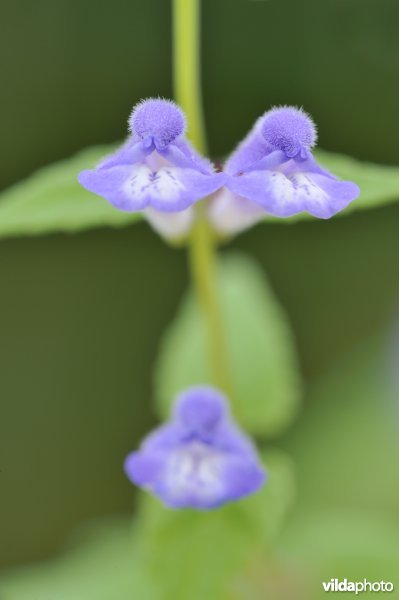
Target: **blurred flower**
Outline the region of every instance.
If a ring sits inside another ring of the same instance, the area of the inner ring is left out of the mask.
[[[140,449],[127,457],[125,464],[125,471],[132,482],[154,493],[167,505],[174,508],[189,507],[199,509],[211,509],[230,501],[237,500],[258,490],[265,481],[265,474],[252,443],[231,420],[226,401],[218,391],[207,387],[196,387],[186,391],[177,398],[171,421],[157,429],[145,439]]]
[[[85,170],[79,174],[78,180],[86,189],[103,197],[120,210],[133,212],[138,211],[147,211],[149,220],[154,222],[155,228],[166,235],[172,231],[175,236],[183,235],[190,227],[192,219],[189,209],[194,203],[212,193],[223,185],[226,176],[222,173],[215,173],[212,164],[197,153],[185,138],[185,118],[180,108],[172,101],[161,99],[146,99],[134,108],[129,121],[130,136],[122,147],[92,170]],[[176,218],[176,212],[186,211],[182,218]]]
[[[271,110],[258,119],[252,130],[225,164],[225,171],[228,177],[224,189],[217,193],[209,209],[210,221],[219,232],[229,234],[242,230],[268,214],[280,217],[288,217],[301,212],[307,212],[318,218],[329,218],[344,208],[359,195],[360,191],[355,183],[344,181],[338,181],[336,177],[318,165],[311,152],[317,138],[315,126],[309,116],[300,109],[293,107],[280,107]]]

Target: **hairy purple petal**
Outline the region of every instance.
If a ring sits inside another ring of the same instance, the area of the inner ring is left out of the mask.
[[[271,151],[261,132],[263,119],[261,116],[255,123],[253,127],[242,141],[238,145],[234,152],[230,156],[224,166],[224,170],[228,175],[232,176],[245,171],[251,168],[255,165]]]
[[[83,171],[78,178],[80,183],[88,190],[103,197],[120,210],[129,211],[144,211],[151,216],[149,220],[157,223],[156,229],[167,231],[166,237],[181,237],[185,225],[185,234],[192,219],[158,219],[154,212],[165,213],[174,213],[186,210],[196,202],[211,194],[223,185],[227,175],[220,173],[215,173],[212,164],[197,153],[184,137],[185,125],[185,118],[180,108],[170,100],[150,99],[140,103],[133,111],[129,123],[132,134],[120,149],[104,159],[95,169]],[[178,229],[173,230],[174,223]]]
[[[252,443],[231,420],[226,399],[214,389],[205,387],[188,389],[177,399],[171,420],[165,425],[157,429],[145,439],[139,450],[130,454],[125,461],[125,470],[130,480],[152,492],[170,507],[181,508],[211,509],[233,500],[237,500],[258,490],[265,481],[265,474]]]
[[[174,102],[169,100],[149,98],[141,102],[135,106],[129,119],[129,127],[131,132],[139,139],[143,141],[145,146],[151,146],[153,143],[158,150],[163,150],[179,136],[185,131],[185,117],[182,111]]]
[[[293,158],[299,155],[305,159],[307,155],[307,151],[313,147],[317,138],[316,129],[312,120],[303,110],[292,107],[279,107],[271,110],[265,115],[262,124],[262,134],[267,143],[275,150],[281,150],[288,158]]]
[[[254,203],[258,205],[264,216],[269,215],[287,217],[303,212],[307,212],[318,218],[330,218],[345,207],[359,195],[360,191],[355,182],[341,181],[317,164],[311,153],[311,149],[316,141],[316,129],[310,117],[303,111],[294,107],[281,107],[272,109],[257,120],[253,128],[226,163],[225,168],[228,178],[225,185],[231,194],[231,203],[229,208],[227,201],[228,196],[223,190],[215,195],[209,209],[210,218],[215,229],[221,233],[231,234],[246,228],[262,218],[260,212],[256,210]]]

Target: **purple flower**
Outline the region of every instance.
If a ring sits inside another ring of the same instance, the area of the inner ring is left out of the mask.
[[[252,130],[225,164],[225,171],[228,177],[224,189],[216,195],[210,209],[210,218],[217,230],[227,233],[232,233],[244,228],[260,219],[266,214],[282,217],[288,217],[301,212],[307,212],[318,218],[329,218],[344,208],[360,194],[357,184],[346,181],[340,181],[333,175],[318,165],[311,152],[317,138],[315,126],[309,116],[301,110],[293,107],[280,107],[271,110],[258,119]]]
[[[179,396],[176,402],[171,420],[157,429],[145,439],[139,450],[128,455],[124,465],[128,478],[135,484],[149,490],[161,499],[168,507],[179,508],[212,509],[230,501],[237,500],[258,490],[265,481],[265,474],[252,443],[232,421],[224,397],[216,390],[206,387],[196,387],[186,391]]]
[[[185,118],[179,107],[171,101],[162,99],[146,99],[134,108],[129,121],[130,136],[121,148],[102,162],[93,170],[85,170],[79,174],[79,181],[86,189],[103,197],[120,210],[135,212],[148,209],[150,219],[155,211],[160,212],[173,213],[187,209],[194,203],[214,192],[223,184],[226,176],[222,173],[214,173],[212,164],[198,154],[185,138]],[[191,216],[186,214],[179,224],[183,226],[191,222]],[[163,225],[158,220],[158,225],[161,230]]]

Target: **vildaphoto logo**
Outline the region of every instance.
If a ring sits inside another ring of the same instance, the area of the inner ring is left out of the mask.
[[[391,592],[394,590],[394,586],[392,582],[378,581],[380,582],[370,582],[365,579],[362,581],[353,582],[346,579],[343,580],[333,579],[327,582],[322,582],[323,587],[325,592],[354,592],[357,594],[368,591],[375,592]]]

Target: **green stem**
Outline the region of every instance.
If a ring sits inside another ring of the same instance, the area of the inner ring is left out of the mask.
[[[200,0],[173,0],[173,23],[174,33],[173,40],[174,90],[176,99],[186,114],[189,126],[189,137],[200,152],[206,152],[205,130],[202,104],[200,60]]]
[[[206,208],[204,200],[197,208],[198,217],[191,236],[190,253],[190,265],[192,277],[207,333],[207,345],[210,369],[214,384],[222,390],[230,397],[232,393],[227,356],[227,351],[221,312],[217,292],[217,257],[214,236],[203,213]]]
[[[206,325],[208,353],[213,383],[231,396],[231,389],[223,324],[217,291],[217,266],[216,243],[213,233],[206,218],[206,198],[196,206],[197,217],[190,239],[190,269],[200,308]],[[173,0],[174,16],[174,74],[175,98],[187,115],[191,140],[200,152],[205,152],[206,144],[201,93],[200,58],[200,0]]]

